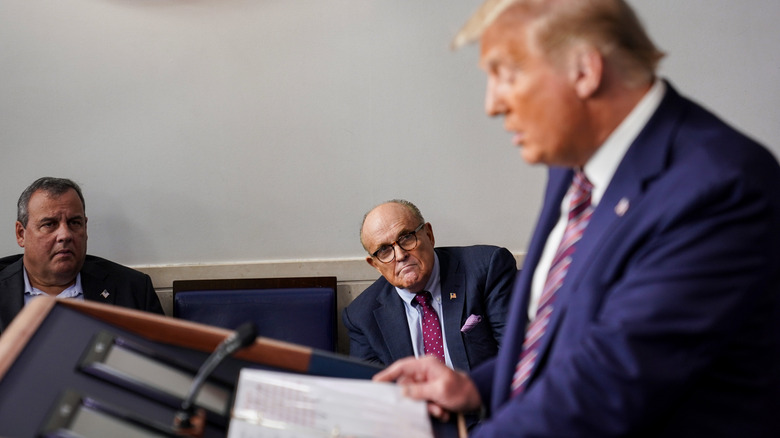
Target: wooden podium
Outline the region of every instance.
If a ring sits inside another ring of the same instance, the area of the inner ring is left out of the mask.
[[[99,416],[93,421],[104,424],[116,416],[131,423],[138,418],[152,425],[170,426],[182,398],[155,387],[167,387],[170,379],[163,377],[162,383],[155,382],[152,373],[173,373],[193,376],[199,367],[220,342],[230,335],[231,331],[119,307],[74,300],[61,300],[44,297],[34,300],[24,308],[0,338],[0,437],[27,437],[42,436],[44,429],[59,415],[65,416],[70,408],[60,406],[64,397],[83,401],[89,400],[99,407],[109,406],[110,419]],[[218,367],[209,381],[216,389],[223,388],[230,403],[239,371],[246,367],[272,369],[326,376],[368,379],[381,368],[343,356],[260,337],[253,344],[242,350]],[[218,403],[205,425],[203,437],[225,437],[230,404],[221,414]],[[91,350],[102,351],[107,345],[121,353],[120,366],[98,361],[85,365]],[[133,378],[133,371],[144,369]],[[110,340],[103,343],[97,338]]]

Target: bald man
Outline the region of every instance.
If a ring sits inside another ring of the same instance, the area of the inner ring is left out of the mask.
[[[417,207],[405,200],[393,200],[375,207],[364,216],[360,234],[361,242],[368,253],[366,261],[382,275],[345,309],[342,316],[350,337],[350,355],[372,362],[387,365],[403,357],[420,357],[426,355],[425,324],[426,312],[415,296],[427,291],[432,312],[427,314],[440,326],[442,344],[441,359],[450,368],[468,370],[496,355],[503,335],[511,287],[517,269],[515,259],[507,249],[493,246],[448,247],[434,248],[434,236],[431,224],[426,222]]]

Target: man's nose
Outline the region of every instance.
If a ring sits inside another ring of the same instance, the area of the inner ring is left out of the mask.
[[[408,256],[408,251],[404,250],[398,243],[394,243],[393,246],[395,258],[396,261],[400,261],[406,259]]]
[[[497,91],[495,82],[491,79],[489,79],[487,85],[485,95],[485,110],[486,114],[492,117],[504,114],[506,109],[502,99]]]
[[[72,240],[73,232],[68,225],[65,223],[59,226],[57,230],[57,241],[68,241]]]

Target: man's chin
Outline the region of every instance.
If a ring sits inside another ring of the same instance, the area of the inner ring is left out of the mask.
[[[64,260],[54,264],[51,268],[51,272],[55,277],[60,279],[71,280],[76,277],[76,276],[80,270],[80,264],[74,259],[72,260]]]
[[[536,150],[531,147],[523,147],[520,152],[522,158],[527,164],[534,165],[543,164],[541,157]]]
[[[408,290],[412,292],[418,292],[425,286],[420,284],[421,282],[418,276],[413,277],[415,278],[406,278],[399,282],[400,288]]]

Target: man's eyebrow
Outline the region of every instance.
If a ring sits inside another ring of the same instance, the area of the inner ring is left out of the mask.
[[[496,68],[505,61],[504,51],[500,48],[492,48],[483,54],[478,61],[479,66],[485,69],[491,68],[495,69]]]
[[[39,219],[38,219],[36,223],[42,223],[56,221],[54,222],[59,221],[59,217],[57,216],[46,216]],[[85,216],[83,215],[74,215],[76,216],[71,216],[66,218],[67,221],[78,220],[82,220],[82,222],[85,218]]]

